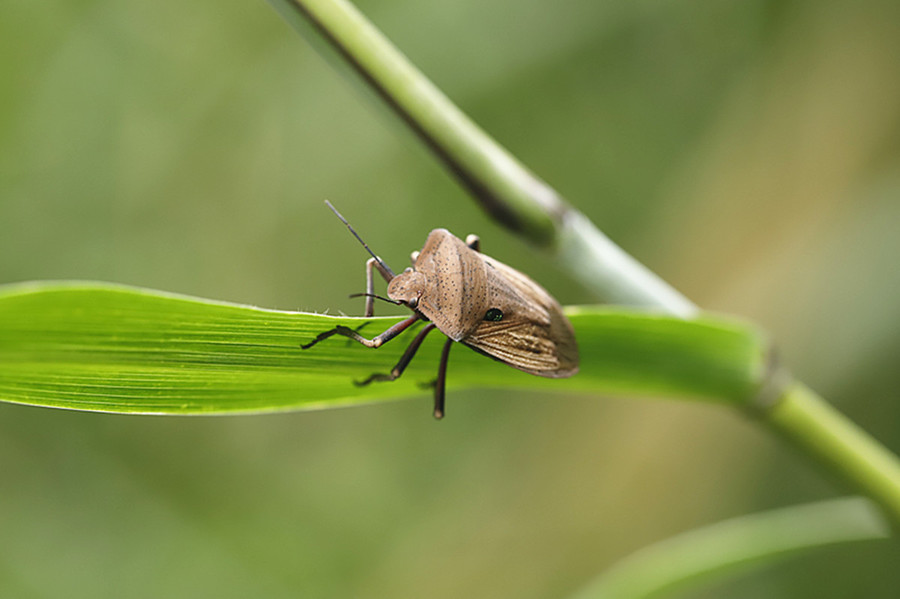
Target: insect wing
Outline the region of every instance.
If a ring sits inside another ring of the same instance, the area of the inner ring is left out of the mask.
[[[523,371],[543,377],[562,378],[574,375],[578,370],[578,351],[573,330],[559,304],[546,290],[522,273],[487,256],[483,256],[487,269],[488,305],[493,312],[487,316],[490,320],[483,320],[461,341],[474,349]],[[502,317],[497,321],[494,310],[498,310]]]

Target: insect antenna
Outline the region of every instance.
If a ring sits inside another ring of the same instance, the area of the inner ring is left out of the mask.
[[[357,233],[349,223],[328,200],[324,200],[326,204],[334,213],[347,227],[354,236],[366,250],[380,265],[392,277],[396,276],[390,267],[381,260],[369,247]]]
[[[403,302],[383,297],[375,294],[367,293],[355,293],[349,295],[348,298],[365,297],[370,297],[389,303],[396,305],[403,305]]]

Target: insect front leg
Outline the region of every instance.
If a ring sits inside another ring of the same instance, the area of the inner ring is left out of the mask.
[[[393,381],[400,377],[413,358],[423,342],[428,333],[435,329],[436,325],[430,323],[420,331],[407,348],[398,362],[389,373],[374,373],[364,380],[353,382],[358,386],[364,386],[374,382]]]
[[[366,265],[366,288],[365,317],[372,317],[374,314],[374,269],[378,271],[388,284],[393,278],[393,274],[385,270],[381,263],[373,257],[367,260]]]
[[[320,333],[314,340],[307,344],[301,345],[301,349],[308,349],[320,342],[334,335],[341,335],[354,340],[370,348],[377,348],[389,341],[414,324],[419,320],[418,316],[414,315],[392,326],[374,338],[368,339],[362,336],[356,331],[345,326],[341,325],[327,331]]]
[[[480,237],[474,234],[469,234],[466,238],[465,242],[467,246],[477,252],[481,252]]]

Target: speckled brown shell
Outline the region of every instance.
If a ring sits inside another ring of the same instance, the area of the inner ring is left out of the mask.
[[[525,372],[546,377],[569,377],[578,371],[578,351],[572,327],[564,315],[558,302],[538,284],[522,273],[470,248],[461,240],[443,228],[431,231],[412,269],[398,275],[389,283],[388,294],[391,299],[406,302],[417,301],[417,309],[450,338]],[[487,311],[493,308],[500,309],[504,315],[500,321],[484,321]]]

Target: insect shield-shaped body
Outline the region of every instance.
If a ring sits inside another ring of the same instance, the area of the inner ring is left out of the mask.
[[[464,242],[444,229],[435,229],[429,235],[422,250],[413,254],[413,267],[397,275],[368,248],[346,221],[329,203],[330,207],[373,256],[367,263],[366,317],[373,314],[373,268],[388,282],[388,297],[395,303],[409,307],[415,314],[372,339],[366,339],[351,329],[340,326],[320,334],[305,349],[335,334],[349,337],[369,347],[379,347],[419,320],[431,321],[415,337],[398,363],[389,374],[374,374],[357,384],[364,385],[376,381],[394,380],[400,376],[429,332],[436,328],[449,337],[444,346],[435,387],[435,417],[440,418],[444,415],[444,391],[449,350],[453,342],[462,343],[481,353],[525,372],[543,377],[562,378],[574,375],[578,370],[578,351],[572,327],[564,315],[558,302],[543,288],[524,274],[481,253],[478,238],[472,235]]]
[[[394,277],[389,283],[388,296],[394,300],[414,307],[449,338],[523,371],[540,376],[559,378],[571,376],[578,371],[578,352],[572,328],[555,299],[539,285],[522,273],[475,250],[445,229],[436,229],[430,233],[412,268]]]

